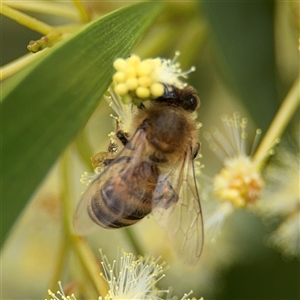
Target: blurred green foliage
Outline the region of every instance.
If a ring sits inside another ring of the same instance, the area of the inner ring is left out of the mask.
[[[2,178],[4,203],[3,201],[2,208],[6,213],[2,221],[1,242],[3,243],[8,232],[14,222],[25,206],[28,200],[58,157],[81,129],[98,104],[101,97],[109,86],[113,72],[112,62],[117,57],[126,57],[145,31],[157,13],[160,5],[151,3],[143,3],[119,11],[115,13],[95,21],[42,58],[22,72],[11,86],[5,91],[2,108],[3,115],[2,122],[3,129],[2,148],[2,167],[5,171]]]
[[[112,13],[94,21],[74,35],[57,45],[46,56],[3,83],[2,90],[2,183],[1,244],[17,220],[30,198],[40,187],[43,180],[59,156],[75,138],[79,151],[79,156],[86,152],[89,141],[108,133],[99,125],[110,112],[98,103],[111,81],[113,71],[112,63],[116,57],[125,57],[133,51],[145,58],[149,56],[172,57],[177,49],[182,52],[181,62],[183,69],[196,65],[198,70],[190,76],[189,81],[199,92],[202,104],[198,115],[206,130],[217,124],[221,114],[239,110],[265,132],[297,73],[297,37],[293,32],[299,30],[290,17],[295,15],[292,4],[269,1],[248,2],[244,1],[228,2],[198,1],[193,3],[188,1],[166,3],[163,10],[159,2],[144,2],[115,11],[113,10],[124,3],[95,1],[93,9]],[[281,256],[265,246],[265,236],[272,228],[265,229],[260,220],[246,212],[241,212],[241,219],[235,218],[227,228],[236,236],[233,243],[236,249],[243,253],[243,257],[228,263],[228,270],[216,269],[216,276],[220,281],[204,294],[201,284],[191,287],[183,287],[175,282],[171,283],[178,294],[187,289],[193,288],[195,296],[202,296],[206,299],[299,299],[299,262],[295,260],[284,261]],[[35,296],[39,298],[43,286],[30,282],[24,284],[27,295],[22,294],[18,288],[7,288],[15,298],[28,298],[33,290],[37,290]],[[218,163],[208,150],[208,146],[202,140],[202,151],[207,173],[213,174]],[[277,25],[281,13],[287,15],[286,22],[292,37],[292,45],[286,39],[286,35],[280,40],[276,40],[282,30]],[[108,239],[96,238],[106,247],[116,247],[121,240],[117,234],[109,232]],[[17,31],[15,37],[4,45],[8,55],[13,44],[24,33]],[[175,272],[175,278],[191,279],[172,268],[168,273]],[[22,282],[10,274],[12,279],[11,287],[20,286]],[[12,237],[22,241],[27,239],[27,227],[21,235]],[[98,120],[96,125],[89,119],[93,112]],[[97,147],[102,145],[100,141],[91,143]],[[216,259],[212,250],[208,259]],[[6,37],[13,34],[4,28]],[[290,53],[289,58],[277,54]],[[278,51],[278,46],[285,47],[283,52]],[[285,69],[286,64],[291,73],[290,77]],[[40,273],[38,268],[30,273]],[[52,246],[50,241],[44,248]],[[7,62],[9,55],[2,60]],[[85,156],[81,161],[88,161]],[[74,193],[78,198],[80,193]],[[83,168],[80,164],[80,173]],[[53,269],[46,270],[51,273]]]
[[[214,51],[215,56],[218,61],[218,67],[222,76],[228,87],[234,91],[245,106],[258,126],[265,131],[268,127],[276,112],[279,106],[280,101],[277,92],[277,78],[276,73],[274,33],[275,11],[275,2],[271,1],[254,2],[239,1],[227,3],[223,2],[204,1],[202,5],[208,19],[214,44]]]

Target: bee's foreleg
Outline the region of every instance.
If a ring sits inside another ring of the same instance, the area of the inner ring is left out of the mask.
[[[117,138],[118,138],[123,145],[124,147],[129,141],[127,137],[127,134],[121,130],[118,130],[116,133]]]

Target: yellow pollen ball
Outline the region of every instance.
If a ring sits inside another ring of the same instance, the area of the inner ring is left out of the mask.
[[[160,82],[159,74],[159,70],[157,69],[153,71],[149,76],[152,82]]]
[[[143,99],[148,97],[150,96],[150,92],[148,88],[144,87],[138,87],[136,90],[136,94],[139,98]]]
[[[118,83],[123,82],[125,81],[126,77],[124,73],[124,72],[119,71],[117,72],[113,75],[113,80]]]
[[[128,78],[126,81],[126,85],[129,91],[130,90],[135,90],[138,86],[138,80],[136,78],[132,77]]]
[[[151,83],[150,89],[151,95],[155,98],[162,96],[164,92],[164,86],[160,83],[153,83],[152,85]]]
[[[123,96],[127,94],[128,93],[128,89],[126,84],[122,83],[118,84],[114,87],[114,89],[115,93],[121,96]]]
[[[127,67],[124,71],[124,72],[126,76],[126,77],[130,78],[128,77],[136,77],[136,70],[135,68],[131,66],[127,66]]]
[[[138,82],[139,86],[144,87],[150,87],[151,83],[152,83],[150,78],[145,76],[143,77],[138,78]]]
[[[113,64],[114,68],[118,71],[122,71],[128,67],[128,66],[127,62],[123,59],[121,58],[119,58],[115,60]]]
[[[135,67],[137,67],[140,63],[141,60],[139,56],[135,55],[130,56],[127,60],[126,60],[129,65]]]
[[[153,70],[153,63],[152,65],[151,61],[147,60],[148,61],[143,61],[138,65],[136,69],[137,71],[137,75],[141,77],[144,76],[148,76]]]

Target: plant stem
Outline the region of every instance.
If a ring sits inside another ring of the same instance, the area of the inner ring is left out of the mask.
[[[83,5],[81,0],[73,0],[74,5],[75,5],[79,12],[81,17],[81,19],[83,22],[87,22],[90,21],[90,17],[87,12],[84,6]]]
[[[98,295],[104,298],[108,291],[108,287],[106,281],[100,275],[101,271],[100,266],[95,257],[94,254],[87,243],[86,242],[84,238],[77,236],[73,235],[72,238],[76,253],[78,256],[82,265],[90,278],[91,278],[94,285],[98,293]]]
[[[281,136],[289,123],[292,117],[300,103],[300,77],[298,77],[292,87],[283,101],[280,107],[271,124],[253,157],[253,161],[257,163],[260,168],[268,156],[269,152],[276,142]]]
[[[16,10],[1,2],[1,13],[9,18],[14,20],[20,24],[42,34],[46,35],[54,31],[53,27],[47,24]]]
[[[25,67],[38,59],[38,57],[43,56],[48,50],[49,49],[44,49],[44,51],[41,51],[35,54],[31,53],[26,54],[5,65],[0,68],[0,81],[1,81],[13,75],[24,68]]]
[[[126,235],[126,236],[134,249],[135,253],[139,255],[143,255],[144,254],[142,250],[142,249],[137,241],[132,229],[127,227],[123,229]]]
[[[14,8],[19,10],[35,12],[37,13],[50,15],[62,17],[73,20],[78,21],[80,20],[77,10],[72,6],[63,4],[63,3],[40,2],[22,2],[10,1],[12,2],[7,2],[11,8]]]
[[[100,275],[101,271],[100,267],[92,251],[89,246],[84,239],[84,238],[77,236],[73,233],[72,222],[72,217],[74,209],[70,199],[73,199],[73,195],[71,195],[72,186],[70,165],[72,165],[70,149],[68,147],[62,156],[61,164],[62,182],[62,194],[64,217],[64,224],[66,232],[68,237],[66,242],[71,242],[76,253],[83,267],[96,288],[98,295],[104,297],[107,293],[108,288],[106,283]]]
[[[61,243],[60,248],[58,254],[58,256],[56,260],[57,264],[58,265],[54,266],[54,270],[50,285],[50,290],[55,290],[55,286],[56,287],[58,282],[61,278],[64,270],[62,269],[65,267],[67,258],[68,258],[68,254],[70,249],[70,245],[66,243],[65,242],[66,238],[66,234],[65,231],[62,235],[60,242]]]

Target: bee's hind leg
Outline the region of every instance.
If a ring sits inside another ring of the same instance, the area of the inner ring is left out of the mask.
[[[108,151],[102,151],[98,153],[97,153],[91,157],[92,164],[95,170],[97,168],[101,169],[105,167],[111,163],[111,162],[115,157],[118,149],[118,145],[112,141],[111,140],[108,147]]]

